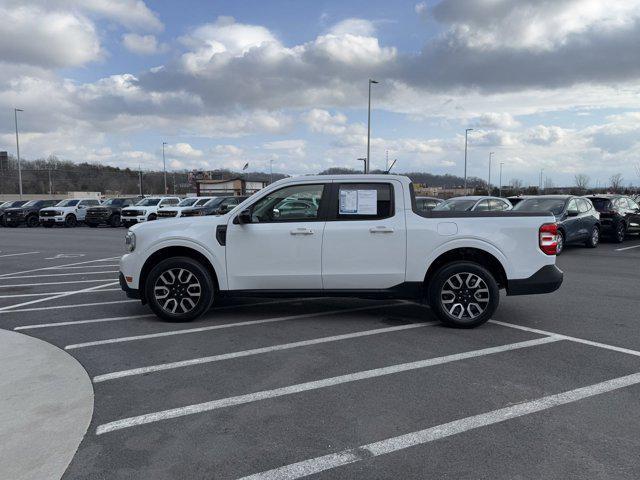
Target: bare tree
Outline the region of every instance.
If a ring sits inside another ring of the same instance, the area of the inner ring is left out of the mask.
[[[547,190],[552,189],[555,187],[554,183],[551,178],[547,177],[546,176],[544,183],[545,194]]]
[[[523,182],[521,179],[513,178],[510,183],[513,190],[514,190],[516,194],[520,192],[520,191],[523,187]]]
[[[576,174],[574,178],[575,180],[575,185],[578,190],[586,190],[588,187],[590,182],[590,178],[588,175],[582,174]]]
[[[609,180],[610,182],[611,190],[615,193],[619,192],[621,189],[623,185],[623,178],[622,174],[618,173],[616,174],[611,176]]]

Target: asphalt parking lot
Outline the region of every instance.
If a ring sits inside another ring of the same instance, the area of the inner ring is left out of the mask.
[[[68,479],[193,479],[262,478],[411,479],[640,478],[640,238],[631,238],[623,244],[602,243],[598,249],[568,248],[557,261],[566,274],[561,290],[545,296],[503,297],[493,321],[475,330],[454,330],[437,325],[427,308],[403,302],[333,299],[268,300],[254,299],[217,304],[207,316],[186,325],[160,322],[136,301],[128,300],[117,286],[117,258],[123,251],[124,229],[72,229],[0,229],[0,328],[19,331],[63,348],[83,365],[94,382],[95,403],[92,423],[64,477]]]

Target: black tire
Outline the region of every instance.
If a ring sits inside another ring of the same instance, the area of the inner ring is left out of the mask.
[[[151,214],[147,217],[147,221],[155,221],[157,219],[157,215],[152,213],[153,214]]]
[[[600,241],[600,231],[599,227],[595,226],[591,230],[589,238],[586,240],[585,245],[588,248],[595,248],[599,245]]]
[[[8,221],[10,222],[5,222],[5,225],[10,228],[17,228],[19,226],[18,222]]]
[[[42,223],[42,225],[44,228],[51,228],[53,227],[53,223],[46,222]]]
[[[98,223],[90,222],[84,222],[91,228],[97,228],[99,226]]]
[[[435,274],[427,286],[429,294],[429,303],[432,309],[441,322],[450,327],[463,328],[473,328],[483,324],[489,320],[498,306],[500,297],[498,284],[492,274],[485,268],[477,263],[465,261],[461,261],[448,264],[440,268]]]
[[[31,215],[26,218],[26,226],[30,228],[34,228],[39,226],[40,223],[37,215]]]
[[[121,225],[121,219],[120,215],[116,214],[115,214],[110,218],[109,223],[109,225],[114,228],[120,227]]]
[[[616,243],[621,243],[624,241],[626,234],[626,227],[625,223],[622,221],[617,224],[613,234],[613,241]]]
[[[77,226],[77,219],[75,215],[74,214],[70,214],[65,218],[64,225],[65,227],[69,228],[73,228]]]
[[[185,322],[193,320],[209,310],[214,300],[214,283],[208,270],[200,262],[188,257],[172,257],[159,262],[149,273],[145,280],[145,297],[150,307],[157,316],[166,321],[177,322]],[[195,305],[192,306],[185,302],[186,298]],[[161,297],[164,288],[167,292],[165,296]],[[199,290],[199,296],[193,295]]]
[[[557,237],[557,241],[556,256],[560,255],[564,250],[566,241],[564,232],[559,230],[558,233]]]

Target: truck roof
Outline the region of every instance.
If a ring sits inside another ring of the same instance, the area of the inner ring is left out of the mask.
[[[273,183],[276,184],[283,184],[292,183],[300,181],[330,181],[335,180],[359,182],[362,181],[386,181],[392,179],[398,180],[402,182],[411,183],[411,181],[406,175],[388,174],[350,174],[342,175],[339,174],[335,175],[308,175],[284,178]]]

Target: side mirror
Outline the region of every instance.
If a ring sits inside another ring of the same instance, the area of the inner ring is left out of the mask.
[[[244,209],[246,210],[241,211],[239,215],[237,216],[238,222],[238,223],[243,224],[252,223],[252,218],[251,211],[248,209]]]

